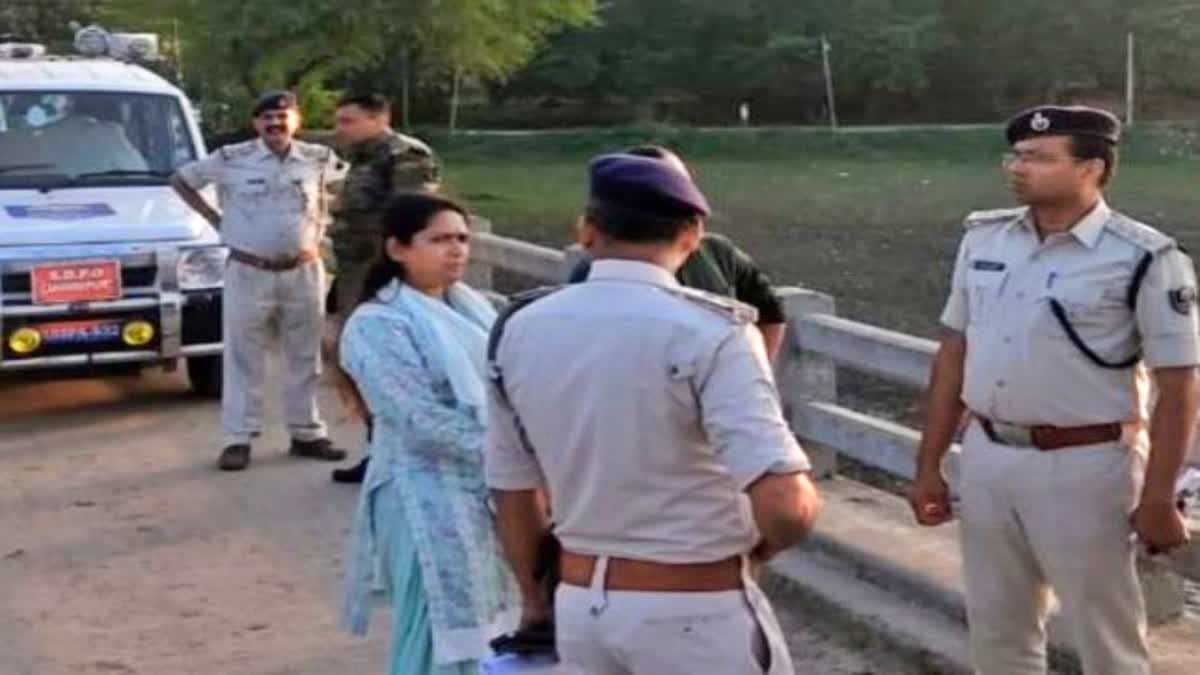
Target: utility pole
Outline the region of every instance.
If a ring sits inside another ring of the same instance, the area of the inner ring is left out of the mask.
[[[1127,127],[1132,127],[1134,123],[1135,105],[1135,41],[1134,34],[1131,30],[1127,35],[1126,83],[1126,108],[1125,123]]]
[[[462,74],[462,68],[459,66],[454,69],[452,87],[451,107],[450,112],[449,129],[452,134],[456,132]]]
[[[183,78],[183,49],[179,33],[179,23],[177,18],[172,18],[172,24],[173,36],[172,38],[174,49],[176,77],[177,82],[182,88]]]
[[[826,36],[822,33],[821,40],[821,46],[826,94],[827,105],[829,113],[829,119],[831,128],[835,130],[839,127],[838,121],[831,65],[831,46]]]

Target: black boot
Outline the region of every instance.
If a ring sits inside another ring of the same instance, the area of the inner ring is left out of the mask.
[[[369,457],[364,457],[359,463],[350,468],[336,469],[332,471],[332,480],[337,483],[352,484],[359,484],[363,482],[366,474],[369,461]]]
[[[219,468],[224,471],[240,471],[246,469],[250,462],[251,448],[249,444],[234,444],[224,448],[220,456],[218,463]]]
[[[293,439],[289,451],[291,455],[304,458],[335,462],[344,460],[347,455],[346,451],[335,447],[329,439],[320,439],[309,441],[304,441]]]

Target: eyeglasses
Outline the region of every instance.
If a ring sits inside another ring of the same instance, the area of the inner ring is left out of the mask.
[[[1047,167],[1065,161],[1076,163],[1083,161],[1075,157],[1063,155],[1052,155],[1041,153],[1034,151],[1011,151],[1003,154],[1001,161],[1002,166],[1006,168],[1013,166],[1019,162],[1033,165],[1041,167]]]

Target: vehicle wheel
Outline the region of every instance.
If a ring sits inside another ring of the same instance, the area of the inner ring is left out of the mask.
[[[222,394],[222,356],[211,356],[195,357],[187,359],[187,371],[192,390],[198,395],[206,398],[219,399]]]

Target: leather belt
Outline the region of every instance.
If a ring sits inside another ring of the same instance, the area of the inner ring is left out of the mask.
[[[319,258],[319,252],[315,249],[302,250],[297,256],[271,259],[261,257],[239,249],[231,248],[229,252],[229,259],[264,271],[275,272],[283,272],[292,270]]]
[[[1122,424],[1118,422],[1072,427],[1060,427],[1040,425],[1026,427],[998,422],[977,416],[984,431],[993,442],[1003,445],[1034,448],[1044,451],[1049,451],[1078,446],[1105,443],[1119,440],[1122,436]]]
[[[716,592],[742,589],[741,560],[738,556],[714,562],[689,564],[675,564],[611,557],[608,564],[605,588],[616,591],[663,592]],[[577,554],[564,550],[561,555],[561,578],[564,583],[585,588],[590,587],[597,556]]]

